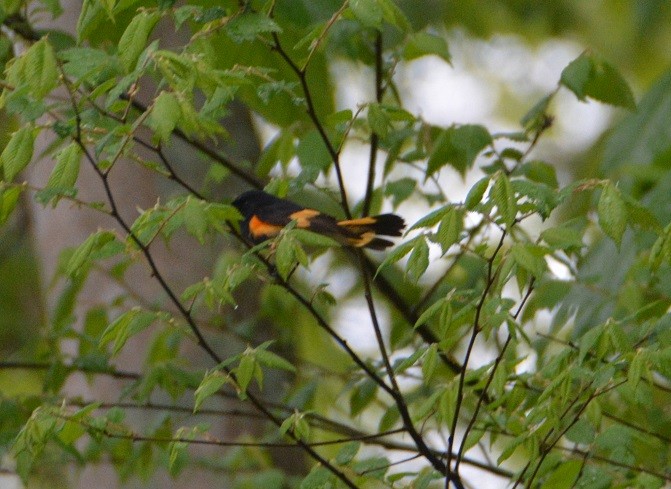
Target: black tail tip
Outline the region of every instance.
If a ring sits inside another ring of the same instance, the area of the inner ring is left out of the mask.
[[[406,225],[404,219],[398,215],[389,213],[390,214],[382,214],[375,217],[376,221],[374,225],[374,230],[377,235],[394,236],[402,236],[402,232]]]

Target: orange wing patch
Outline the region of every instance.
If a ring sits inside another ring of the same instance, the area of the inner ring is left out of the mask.
[[[365,217],[363,218],[354,219],[348,220],[343,220],[338,222],[337,224],[344,227],[355,226],[359,226],[372,225],[376,223],[377,219],[373,217]]]
[[[257,239],[265,237],[272,237],[277,235],[282,230],[282,226],[273,225],[262,221],[255,215],[253,215],[249,223],[249,230],[254,239]]]
[[[292,213],[289,217],[297,222],[296,226],[304,229],[310,227],[310,220],[321,214],[320,212],[312,209],[302,209],[302,210]]]
[[[371,232],[365,232],[356,238],[348,238],[348,242],[351,246],[356,247],[364,247],[370,243],[376,236],[374,232],[370,231]]]

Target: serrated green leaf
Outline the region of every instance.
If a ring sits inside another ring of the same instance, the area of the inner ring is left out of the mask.
[[[487,129],[479,125],[462,125],[460,126],[453,126],[441,132],[435,142],[428,161],[427,176],[431,175],[447,164],[451,165],[463,175],[474,163],[476,158],[482,150],[486,148],[493,141]]]
[[[446,40],[443,37],[425,32],[420,32],[410,36],[404,48],[403,57],[406,60],[411,60],[430,55],[438,56],[448,63],[451,63],[451,57]]]
[[[198,240],[200,244],[205,244],[205,235],[208,229],[208,221],[207,214],[205,210],[206,203],[200,200],[189,197],[186,202],[182,210],[183,218],[187,232]]]
[[[252,379],[255,375],[258,367],[256,362],[255,355],[251,354],[243,354],[235,371],[236,375],[236,379],[240,389],[239,395],[241,399],[246,399],[246,391]]]
[[[407,273],[411,280],[418,281],[427,269],[429,264],[429,247],[425,239],[420,239],[410,254],[406,268]]]
[[[162,91],[156,99],[155,99],[146,122],[149,127],[154,130],[156,141],[164,141],[168,140],[172,132],[180,119],[181,113],[180,105],[176,95],[172,92]]]
[[[157,12],[142,11],[131,20],[121,37],[118,44],[118,53],[122,64],[126,70],[126,72],[130,72],[134,69],[140,55],[145,48],[150,35],[159,19],[161,15]]]
[[[77,143],[73,142],[60,151],[56,157],[56,164],[52,171],[46,186],[47,189],[53,189],[59,191],[70,189],[75,186],[79,174],[82,151]],[[57,194],[56,200],[59,198]]]
[[[272,19],[262,14],[251,12],[247,12],[236,16],[226,25],[226,32],[231,39],[238,44],[247,41],[253,41],[258,35],[268,33],[278,33],[282,32],[281,27]]]
[[[562,71],[560,83],[568,88],[581,100],[589,97],[604,103],[634,110],[636,106],[634,98],[630,88],[620,73],[608,62],[589,53],[583,53]]]
[[[448,212],[442,219],[435,236],[435,242],[440,244],[443,254],[454,244],[458,242],[463,228],[463,210],[454,207],[450,207]]]
[[[407,232],[422,228],[430,228],[434,226],[442,220],[447,213],[449,213],[452,207],[448,205],[442,207],[431,212],[419,220],[409,228]]]
[[[195,399],[193,412],[196,413],[205,400],[217,392],[223,385],[229,381],[228,375],[218,370],[213,370],[206,373],[198,387],[194,393]]]
[[[29,126],[25,126],[13,133],[6,147],[0,155],[0,165],[3,171],[5,181],[12,181],[30,162],[33,155],[34,143],[37,131]]]
[[[427,349],[423,359],[422,368],[422,379],[426,386],[430,385],[431,381],[439,362],[438,349],[438,344],[433,343]]]
[[[106,244],[114,240],[115,236],[113,232],[109,231],[101,230],[90,235],[82,244],[78,246],[72,254],[65,270],[65,274],[73,278],[78,273],[80,269],[89,259],[92,253],[100,249]]]
[[[120,315],[115,321],[110,324],[104,332],[99,342],[101,347],[113,341],[112,353],[117,354],[123,347],[128,339],[132,336],[142,331],[151,325],[157,318],[156,312],[142,310],[141,308],[136,307]]]
[[[56,57],[52,47],[47,38],[43,38],[31,46],[24,55],[25,70],[26,80],[33,94],[38,98],[43,98],[48,94],[57,86],[59,78]]]
[[[490,192],[490,199],[494,202],[498,209],[498,213],[507,227],[510,228],[514,224],[517,212],[517,205],[510,181],[504,173],[499,173],[495,180]]]
[[[627,208],[619,190],[612,183],[608,182],[603,189],[597,207],[597,211],[601,228],[618,246],[621,244],[622,238],[627,226]]]
[[[279,241],[276,248],[275,259],[275,264],[278,272],[285,281],[289,275],[297,264],[296,248],[300,246],[290,235],[284,235]]]

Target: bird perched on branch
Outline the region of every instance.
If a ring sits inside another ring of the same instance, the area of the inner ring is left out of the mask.
[[[304,229],[327,236],[346,246],[367,248],[375,250],[383,250],[394,244],[390,241],[377,236],[401,236],[405,225],[404,219],[394,213],[339,221],[333,217],[313,209],[303,207],[291,201],[279,198],[259,190],[251,190],[240,195],[232,203],[244,217],[240,227],[243,237],[253,243],[258,243],[278,235],[284,226],[295,220],[297,228]]]

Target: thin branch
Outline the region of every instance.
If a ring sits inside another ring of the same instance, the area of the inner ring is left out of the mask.
[[[370,140],[370,147],[368,173],[367,179],[366,190],[363,204],[362,215],[365,216],[369,215],[372,200],[376,170],[376,165],[379,142],[379,137],[377,133],[373,131]],[[382,84],[383,76],[383,53],[382,32],[377,30],[375,40],[375,87],[376,101],[378,104],[382,102],[383,94],[383,88]]]
[[[175,128],[172,133],[178,138],[196,149],[207,156],[216,163],[224,167],[237,177],[247,183],[254,188],[261,189],[265,186],[265,182],[252,173],[240,168],[236,163],[221,154],[202,142],[192,138],[185,133],[180,128]],[[137,110],[143,113],[148,110],[145,105],[133,98],[131,101],[133,107]]]
[[[309,87],[306,74],[307,66],[300,68],[292,59],[281,45],[278,34],[273,31],[272,36],[274,41],[273,48],[285,61],[298,78],[305,98],[308,116],[312,121],[327,149],[335,168],[341,199],[341,205],[345,214],[348,219],[352,218],[351,211],[348,202],[347,194],[343,175],[341,167],[340,157],[327,134],[325,129],[318,117],[312,96],[312,93]]]
[[[479,301],[476,307],[472,333],[466,351],[464,362],[464,367],[459,377],[455,411],[450,430],[448,442],[447,461],[447,477],[449,478],[452,473],[451,465],[457,425],[459,418],[460,411],[462,406],[466,373],[466,369],[477,337],[481,329],[480,322],[481,313],[490,290],[495,281],[494,264],[495,259],[502,247],[507,233],[504,230],[496,248],[487,262],[487,281]],[[455,473],[457,466],[455,466]]]
[[[480,394],[474,411],[463,435],[455,463],[454,471],[458,472],[460,463],[465,452],[467,438],[473,427],[478,417],[479,412],[487,396],[487,392],[494,379],[497,370],[504,356],[506,351],[512,340],[513,336],[509,333],[507,338],[492,366],[488,379]],[[522,299],[517,310],[513,315],[513,319],[517,319],[534,288],[535,279],[532,279],[525,295]]]
[[[111,210],[111,214],[116,221],[140,250],[148,264],[154,277],[194,334],[199,345],[215,363],[221,364],[222,360],[205,339],[191,314],[180,301],[161,273],[157,266],[148,246],[143,243],[126,222],[120,214],[109,181],[109,172],[102,171],[82,140],[81,125],[81,120],[78,107],[68,80],[63,71],[62,73],[64,84],[71,98],[76,121],[76,133],[73,139],[81,149],[85,157],[102,182]],[[346,485],[352,489],[356,489],[356,485],[343,473],[290,430],[286,433],[313,458],[335,475]],[[282,425],[282,420],[276,416],[253,394],[245,390],[246,396],[253,405],[278,427]],[[229,367],[222,367],[232,381],[237,384],[236,378]]]

